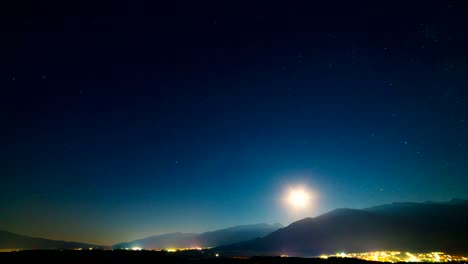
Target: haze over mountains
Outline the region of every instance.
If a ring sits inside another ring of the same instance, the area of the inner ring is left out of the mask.
[[[257,224],[253,225],[243,225],[199,234],[193,233],[175,233],[152,236],[146,238],[125,243],[116,244],[112,248],[131,248],[135,247],[147,249],[176,248],[210,247],[235,243],[256,238],[263,237],[282,227],[280,224]]]
[[[218,252],[228,255],[275,255],[286,254],[292,256],[317,256],[323,254],[332,254],[342,252],[364,252],[382,250],[410,251],[421,252],[442,251],[447,253],[464,255],[468,255],[468,200],[454,199],[448,202],[396,203],[361,209],[337,209],[314,218],[306,218],[293,223],[283,228],[278,224],[271,225],[265,224],[238,226],[199,234],[191,233],[175,233],[153,236],[142,239],[115,245],[111,248],[131,248],[136,247],[146,249],[212,247]],[[0,230],[0,249],[66,249],[95,247],[99,246],[82,243],[52,240],[23,236]]]
[[[340,252],[364,252],[382,250],[414,251],[419,252],[442,251],[455,254],[468,254],[468,200],[454,199],[448,202],[440,203],[431,202],[421,203],[396,203],[363,209],[337,209],[314,218],[306,218],[293,223],[262,238],[216,248],[226,254],[257,255],[272,255],[287,254],[293,256],[317,256],[321,254],[332,254]]]
[[[99,246],[90,244],[57,240],[53,240],[41,238],[37,238],[15,234],[10,232],[0,230],[0,249],[64,249],[87,248],[91,247],[95,248]]]
[[[117,249],[126,248],[131,248],[136,247],[146,249],[181,248],[204,247],[210,247],[235,243],[264,236],[283,227],[279,224],[255,224],[253,225],[247,225],[237,226],[199,234],[193,233],[173,233],[153,236],[146,238],[125,243],[117,244],[111,247]],[[88,248],[108,248],[110,247],[76,242],[63,241],[40,238],[36,238],[20,235],[5,231],[0,231],[0,249],[65,249]]]

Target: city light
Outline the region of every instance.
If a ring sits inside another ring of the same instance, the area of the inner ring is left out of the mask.
[[[393,263],[400,262],[460,262],[464,262],[468,261],[467,257],[449,255],[442,252],[418,253],[411,252],[389,251],[376,251],[374,252],[352,253],[346,253],[342,252],[334,255],[321,255],[320,258],[326,259],[331,257],[350,258],[354,258],[366,260],[370,261],[389,262]]]
[[[134,247],[130,248],[126,247],[128,248],[120,248],[123,250],[128,250],[139,251],[144,250],[159,251],[174,252],[185,251],[196,250],[201,251],[205,249],[209,249],[212,247],[204,247],[206,248],[199,247],[181,248],[166,248],[152,249],[148,248]]]
[[[198,250],[209,249],[210,247],[203,248],[199,247],[191,247],[189,248],[170,248],[164,249],[168,252],[187,251],[190,250]]]

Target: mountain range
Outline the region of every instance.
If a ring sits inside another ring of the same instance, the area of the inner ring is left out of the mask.
[[[263,237],[282,227],[280,224],[255,224],[253,225],[247,225],[237,226],[199,234],[195,233],[173,233],[153,236],[142,239],[129,242],[117,244],[111,247],[117,249],[126,248],[131,248],[135,247],[147,249],[179,248],[210,247],[235,243],[256,238]]]
[[[225,255],[275,255],[286,254],[292,256],[317,256],[323,254],[334,254],[340,252],[363,252],[389,250],[422,252],[441,251],[452,254],[468,255],[468,200],[454,199],[448,202],[398,203],[387,204],[363,209],[337,209],[313,218],[306,218],[295,222],[285,227],[278,224],[262,224],[238,226],[199,234],[193,233],[173,233],[153,236],[134,241],[117,244],[111,247],[115,249],[136,247],[147,249],[176,248],[211,247],[216,251]],[[110,248],[83,243],[54,240],[24,236],[5,231],[0,231],[0,249],[62,249],[85,248]]]
[[[388,250],[426,252],[439,251],[455,254],[468,254],[468,200],[454,199],[448,202],[438,203],[434,202],[416,203],[396,203],[363,209],[337,209],[314,218],[306,218],[293,223],[270,234],[265,237],[215,248],[218,251],[233,255],[275,255],[286,254],[292,256],[317,256],[321,254],[332,254],[340,252],[362,252]]]
[[[48,239],[31,237],[27,236],[20,235],[6,231],[0,231],[0,249],[65,249],[88,248],[95,248],[100,247],[95,245],[83,243],[57,240],[52,240]]]
[[[132,248],[136,247],[146,249],[186,248],[201,247],[210,247],[235,243],[264,236],[282,227],[280,224],[255,224],[253,225],[247,225],[237,226],[199,234],[195,233],[172,233],[153,236],[129,242],[121,243],[111,246],[115,249]],[[109,247],[76,242],[63,241],[31,237],[0,230],[0,249],[9,249],[13,250],[20,249],[65,249],[88,248],[109,248]]]

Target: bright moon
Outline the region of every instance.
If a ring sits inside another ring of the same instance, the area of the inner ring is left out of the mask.
[[[289,191],[288,198],[288,203],[293,207],[299,209],[306,208],[309,204],[310,198],[311,198],[309,194],[306,190],[302,189],[292,189]]]

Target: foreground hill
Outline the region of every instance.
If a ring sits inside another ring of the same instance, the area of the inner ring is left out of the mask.
[[[187,254],[183,252],[177,253],[170,253],[151,251],[120,251],[122,250],[106,251],[97,250],[89,251],[68,251],[25,251],[4,253],[0,253],[0,263],[14,263],[55,264],[114,264],[118,263],[145,264],[153,263],[174,264],[271,264],[371,264],[375,264],[379,263],[355,259],[342,259],[336,258],[330,259],[308,258],[310,259],[292,258],[268,257],[255,257],[242,259],[236,258],[217,257],[209,252],[205,252],[206,254]]]
[[[260,237],[262,237],[282,227],[281,225],[277,224],[272,225],[266,224],[256,224],[254,225],[246,225],[233,227],[199,234],[191,233],[173,233],[153,236],[138,240],[114,245],[113,248],[128,248],[137,247],[145,249],[178,248],[207,247],[211,247],[221,245],[235,243]]]
[[[455,199],[449,202],[441,203],[428,202],[424,203],[396,203],[358,210],[354,209],[338,209],[314,218],[305,218],[262,238],[220,247],[215,249],[228,254],[238,254],[249,255],[256,254],[273,255],[286,254],[294,256],[306,256],[344,252],[362,252],[382,250],[393,250],[422,252],[431,251],[442,251],[450,253],[468,254],[468,200]]]
[[[83,248],[87,248],[91,247],[95,248],[98,246],[94,245],[81,243],[47,239],[41,238],[37,238],[26,236],[20,235],[13,233],[5,231],[0,231],[0,249],[64,249]]]

